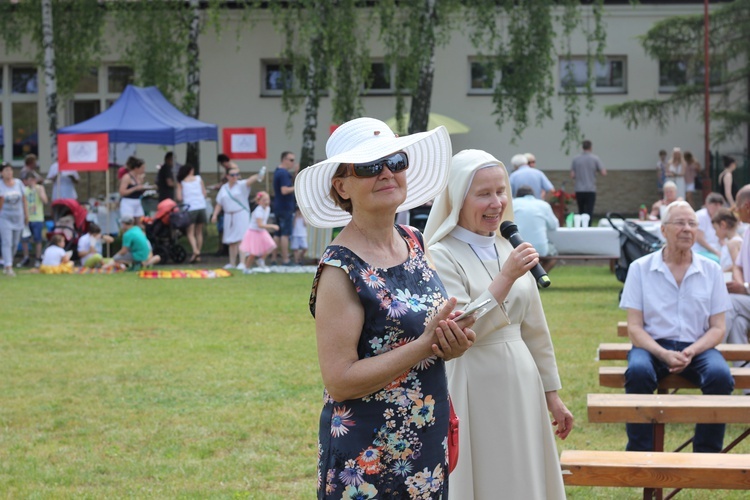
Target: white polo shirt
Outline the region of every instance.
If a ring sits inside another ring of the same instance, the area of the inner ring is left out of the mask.
[[[679,288],[667,265],[663,262],[663,249],[635,260],[629,267],[619,308],[640,310],[643,314],[644,328],[655,340],[663,339],[693,343],[703,336],[709,327],[709,317],[732,308],[720,266],[716,263],[693,252],[693,260]]]

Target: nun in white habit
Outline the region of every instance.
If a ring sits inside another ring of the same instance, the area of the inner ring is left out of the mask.
[[[447,363],[450,394],[460,420],[459,433],[460,453],[457,467],[451,475],[450,498],[484,500],[501,498],[552,499],[566,498],[554,436],[565,439],[573,427],[573,416],[557,394],[561,387],[552,342],[535,279],[529,272],[538,262],[539,256],[530,244],[525,243],[514,249],[499,233],[500,221],[513,219],[508,175],[504,165],[490,154],[479,150],[463,150],[453,157],[447,188],[434,202],[424,234],[437,271],[449,295],[457,298],[459,309],[490,298],[489,310],[475,322],[476,342],[463,356]]]

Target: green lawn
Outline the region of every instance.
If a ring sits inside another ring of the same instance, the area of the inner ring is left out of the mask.
[[[212,280],[142,280],[129,273],[110,276],[51,276],[20,274],[17,278],[0,280],[0,301],[3,313],[0,346],[0,498],[279,498],[312,498],[315,491],[316,434],[322,389],[315,348],[313,322],[307,307],[312,275],[278,274],[243,276]],[[597,386],[596,346],[602,341],[616,341],[615,323],[626,315],[616,307],[620,284],[605,266],[564,266],[551,272],[552,286],[543,292],[546,313],[553,335],[564,386],[562,396],[576,416],[576,428],[559,449],[622,449],[625,443],[624,426],[586,423],[586,393],[608,391]],[[570,498],[639,498],[639,490],[568,488]],[[667,427],[667,448],[673,448],[690,433],[690,425]],[[743,498],[738,492],[681,492],[680,498]],[[741,426],[729,426],[727,441],[741,432]],[[750,445],[744,444],[736,451],[750,453]]]

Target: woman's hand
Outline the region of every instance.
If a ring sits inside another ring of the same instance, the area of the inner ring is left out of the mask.
[[[432,343],[432,350],[435,355],[447,361],[461,356],[472,346],[476,338],[476,333],[470,328],[474,323],[476,319],[473,314],[457,322],[453,319],[460,314],[456,312],[451,312],[447,320],[440,321],[435,331],[437,338],[437,343]]]
[[[546,400],[548,409],[553,418],[552,425],[557,427],[555,434],[564,441],[573,428],[574,424],[574,418],[572,414],[567,408],[558,395],[557,391],[550,391],[545,393]]]
[[[513,250],[504,264],[500,274],[510,281],[513,282],[532,269],[539,261],[539,254],[530,243],[524,242]]]

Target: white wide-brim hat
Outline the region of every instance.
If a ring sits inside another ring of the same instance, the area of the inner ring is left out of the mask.
[[[315,227],[328,228],[344,226],[351,220],[351,215],[336,205],[330,194],[333,176],[341,163],[363,163],[370,162],[400,151],[406,152],[410,165],[406,171],[407,195],[405,201],[397,208],[398,212],[419,206],[435,198],[446,186],[452,151],[450,137],[445,127],[441,126],[431,131],[418,133],[398,138],[385,123],[376,119],[364,117],[345,122],[335,130],[328,140],[326,146],[327,159],[300,171],[295,180],[295,191],[297,203],[307,222]]]

